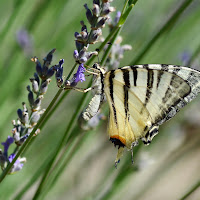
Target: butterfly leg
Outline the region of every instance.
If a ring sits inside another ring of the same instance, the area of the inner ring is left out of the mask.
[[[120,161],[121,156],[122,157],[124,151],[124,147],[119,147],[118,150],[117,156],[115,162],[115,168],[117,168],[117,165]]]
[[[146,135],[142,138],[141,139],[145,145],[149,145],[150,144],[152,140],[155,136],[156,135],[158,134],[159,126],[157,125],[153,125],[155,126],[152,126],[150,130],[146,133]]]
[[[132,164],[134,164],[133,157],[133,147],[137,146],[139,144],[138,141],[136,141],[132,143],[131,146],[131,158]]]

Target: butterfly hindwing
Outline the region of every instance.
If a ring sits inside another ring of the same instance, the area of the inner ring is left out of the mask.
[[[115,138],[120,140],[124,145],[130,149],[133,142],[144,136],[148,129],[146,127],[150,126],[151,122],[150,115],[148,111],[143,105],[143,104],[139,98],[130,90],[120,82],[114,79],[112,84],[114,85],[113,88],[113,100],[111,97],[112,95],[106,95],[110,108],[110,115],[108,131],[110,138]],[[109,87],[107,87],[107,83],[105,79],[105,91],[106,94],[110,94],[110,92]],[[143,112],[141,115],[141,111]]]

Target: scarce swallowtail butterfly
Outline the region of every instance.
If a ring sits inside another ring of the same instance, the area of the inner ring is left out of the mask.
[[[107,72],[97,64],[94,64],[95,72],[92,88],[86,89],[85,92],[94,89],[95,93],[88,106],[82,115],[85,120],[89,120],[97,113],[105,95],[109,105],[110,112],[108,130],[109,138],[114,144],[119,146],[117,157],[115,161],[115,166],[119,162],[125,147],[131,150],[137,144],[139,139],[141,139],[145,145],[150,144],[153,138],[158,132],[159,126],[176,115],[176,113],[188,103],[194,99],[200,91],[200,72],[190,68],[173,65],[157,64],[152,64],[128,66]]]

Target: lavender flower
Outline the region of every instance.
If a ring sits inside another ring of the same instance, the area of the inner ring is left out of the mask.
[[[60,87],[62,86],[63,82],[63,69],[64,59],[61,59],[59,62],[59,64],[54,66],[54,71],[56,71],[55,75],[57,83],[57,86]]]
[[[81,21],[81,27],[82,25],[81,31],[80,33],[76,32],[75,33],[74,35],[76,39],[76,46],[77,50],[75,50],[73,55],[76,62],[80,64],[80,63],[84,63],[93,55],[98,55],[97,51],[92,52],[88,52],[88,50],[89,44],[93,44],[97,42],[98,42],[99,38],[102,34],[102,29],[105,25],[106,21],[110,18],[109,14],[114,11],[115,11],[115,8],[110,6],[110,1],[93,1],[93,9],[90,9],[87,4],[83,4],[86,10],[86,16],[88,21],[91,26],[91,30],[92,31],[88,32],[87,27],[83,21]]]
[[[85,77],[84,72],[87,70],[85,69],[83,64],[80,64],[77,71],[74,75],[72,79],[70,80],[66,80],[64,85],[66,86],[63,88],[68,89],[72,87],[74,87],[79,83],[77,82],[81,82],[85,81]]]
[[[76,76],[75,83],[78,83],[80,80],[81,82],[85,81],[85,74],[84,76],[85,69],[83,64],[79,65],[77,72],[75,75]]]
[[[13,137],[9,136],[8,137],[6,141],[1,143],[4,147],[4,153],[3,153],[6,158],[7,158],[8,154],[8,150],[10,146],[14,141]]]
[[[98,111],[99,112],[90,119],[88,120],[90,121],[87,121],[82,118],[82,113],[79,117],[79,124],[81,128],[85,131],[86,131],[96,128],[99,124],[101,120],[106,120],[106,116]]]
[[[26,162],[26,158],[18,158],[15,162],[11,169],[9,173],[12,174],[16,172],[21,170],[24,164],[22,163]],[[12,154],[8,157],[9,162],[11,163],[15,157],[16,156],[14,153]]]
[[[10,145],[14,142],[18,146],[22,145],[27,139],[40,118],[40,116],[44,113],[45,109],[41,109],[41,102],[44,97],[44,95],[47,91],[50,81],[50,77],[55,73],[54,66],[50,67],[55,49],[52,49],[47,55],[44,59],[43,65],[42,66],[36,57],[31,59],[36,63],[36,71],[33,78],[30,78],[30,82],[32,83],[32,89],[30,85],[27,86],[28,94],[28,100],[31,108],[29,112],[24,101],[22,104],[23,109],[19,108],[17,111],[18,119],[12,121],[13,128],[12,131],[13,137],[9,136],[6,141],[1,144],[4,146],[4,151],[0,150],[0,164],[2,169],[4,170],[8,163],[12,161],[16,154],[18,148],[15,148],[15,153],[13,153],[8,156],[8,150]],[[23,165],[27,158],[18,158],[11,169],[10,173],[16,172],[22,169]],[[38,128],[33,135],[36,136],[40,131]],[[61,66],[61,61],[60,64]]]
[[[27,30],[22,28],[23,29],[18,30],[16,33],[16,39],[19,45],[23,50],[24,52],[27,56],[32,54],[33,50],[33,40],[31,36],[30,35]]]
[[[180,58],[184,66],[187,65],[187,64],[191,58],[191,53],[187,51],[184,51],[180,56]]]
[[[0,152],[0,160],[1,168],[4,169],[8,163],[9,162],[11,163],[15,156],[15,154],[14,153],[10,154],[9,158],[8,155],[8,150],[10,146],[14,141],[14,138],[9,136],[8,137],[6,141],[1,143],[4,147],[4,152],[2,153],[1,149]],[[10,174],[21,170],[23,166],[23,164],[21,164],[27,160],[24,158],[20,158],[18,159],[17,159],[12,168],[10,172],[8,173]]]

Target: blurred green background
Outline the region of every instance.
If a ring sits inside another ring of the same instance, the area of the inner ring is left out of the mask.
[[[117,170],[114,169],[114,162],[117,151],[108,139],[106,132],[107,121],[103,121],[100,128],[90,133],[71,160],[62,175],[44,199],[123,199],[149,200],[164,199],[180,199],[200,178],[200,122],[200,96],[169,122],[161,126],[160,134],[156,136],[150,146],[141,148],[135,159],[135,163],[132,167],[130,152],[126,152],[119,165]],[[73,53],[75,49],[74,36],[75,31],[80,32],[80,20],[86,21],[84,3],[93,4],[88,0],[82,1],[56,0],[37,0],[33,1],[27,0],[0,0],[0,72],[1,76],[0,85],[0,142],[6,141],[7,135],[11,135],[12,125],[10,121],[17,118],[17,109],[21,108],[21,104],[24,100],[28,105],[26,87],[29,83],[29,79],[35,71],[35,64],[30,61],[31,56],[37,56],[41,61],[52,48],[57,48],[52,64],[57,64],[60,58],[65,59],[64,72],[66,77],[74,64]],[[200,13],[200,0],[194,0],[181,15],[156,41],[137,64],[157,63],[182,65],[186,64],[185,57],[195,56],[190,66],[200,70]],[[73,90],[49,120],[41,132],[34,141],[24,155],[28,159],[22,171],[8,177],[1,183],[0,192],[0,199],[14,199],[44,161],[57,145],[65,130],[67,125],[77,106],[82,94]],[[125,54],[120,66],[128,65],[136,58],[142,49],[179,6],[184,1],[174,0],[157,1],[153,0],[138,0],[120,34],[123,38],[123,44],[131,44],[133,49]],[[53,78],[41,107],[46,108],[58,90],[54,77]],[[21,30],[26,30],[30,38],[28,45],[20,45],[18,35]],[[23,199],[31,199],[37,187],[38,181],[24,194]],[[188,199],[200,200],[200,190],[196,190]],[[114,0],[113,4],[118,10],[122,9],[123,4],[121,0]],[[104,36],[108,35],[108,29],[104,28]],[[97,49],[99,43],[90,48]],[[80,132],[77,137],[82,137],[84,133]],[[128,173],[123,172],[127,166]],[[87,86],[83,83],[82,87]]]

